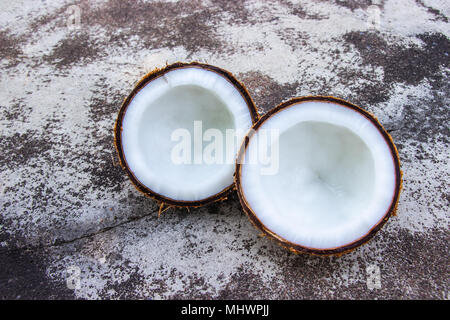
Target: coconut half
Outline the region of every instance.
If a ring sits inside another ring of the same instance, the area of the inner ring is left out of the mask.
[[[146,75],[137,85],[125,100],[119,112],[115,128],[115,142],[121,164],[138,190],[162,203],[174,206],[192,207],[223,199],[228,191],[232,190],[236,156],[243,137],[258,118],[256,108],[245,87],[227,71],[210,65],[198,63],[176,63]],[[204,137],[207,130],[225,138],[227,130],[242,132],[242,137],[236,137],[236,144],[232,161],[202,162],[202,154],[208,143],[205,139],[213,140],[212,136]],[[174,150],[180,138],[187,137],[176,133],[186,133],[190,140],[188,155],[189,161],[180,162],[174,161]]]
[[[332,97],[315,96],[292,99],[280,105],[263,116],[254,127],[242,145],[237,163],[235,179],[239,197],[244,210],[255,226],[284,246],[297,253],[308,253],[320,255],[340,254],[351,250],[369,240],[395,212],[401,187],[401,174],[398,153],[390,136],[376,119],[366,111],[348,102]],[[273,170],[267,174],[267,162],[248,160],[261,158],[261,141],[266,141],[272,161],[279,161],[276,165],[271,164]],[[272,140],[267,139],[270,132],[278,132],[278,139]]]

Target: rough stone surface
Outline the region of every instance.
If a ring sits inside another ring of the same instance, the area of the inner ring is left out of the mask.
[[[252,1],[209,0],[201,1],[31,1],[2,1],[0,5],[0,208],[0,298],[137,298],[154,299],[219,298],[238,299],[242,298],[299,299],[307,298],[360,299],[449,299],[449,121],[450,3],[446,0],[386,0],[380,1],[308,0],[300,1],[278,0]],[[404,175],[404,187],[397,214],[368,244],[347,255],[327,258],[294,255],[259,235],[242,212],[235,194],[223,202],[192,210],[170,209],[157,218],[158,204],[138,193],[118,166],[113,144],[113,124],[121,102],[141,76],[155,67],[177,61],[203,61],[228,69],[247,85],[262,114],[289,97],[314,94],[334,95],[351,101],[374,113],[391,133],[399,149]],[[378,28],[369,22],[378,11],[380,16]]]

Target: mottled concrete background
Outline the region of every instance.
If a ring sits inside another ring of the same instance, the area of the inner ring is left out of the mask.
[[[387,0],[376,1],[364,0],[166,1],[0,1],[0,148],[0,298],[232,298],[302,299],[306,298],[407,299],[416,298],[449,299],[449,131],[450,109],[449,66],[450,2],[446,0]],[[120,103],[141,76],[151,69],[177,60],[206,62],[228,69],[247,85],[261,114],[292,96],[315,94],[334,95],[354,102],[374,113],[391,133],[399,149],[404,173],[404,189],[397,214],[370,243],[345,256],[325,258],[293,255],[265,238],[261,238],[243,213],[234,194],[227,201],[191,211],[170,209],[157,219],[157,203],[138,193],[118,166],[113,144],[113,125]]]

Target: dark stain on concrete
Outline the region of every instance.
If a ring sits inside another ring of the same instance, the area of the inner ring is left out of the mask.
[[[238,267],[235,273],[231,277],[231,278],[223,287],[219,292],[216,298],[220,300],[231,300],[264,299],[272,299],[278,290],[275,291],[262,280],[261,276],[252,271],[250,266],[241,265],[243,266]]]
[[[199,0],[183,0],[176,3],[158,1],[154,2],[126,0],[110,0],[99,5],[87,0],[83,0],[76,3],[80,11],[80,18],[81,28],[66,39],[62,40],[51,54],[45,57],[46,62],[54,63],[58,67],[67,67],[86,59],[92,60],[101,56],[106,49],[114,46],[127,47],[134,46],[142,49],[173,48],[182,45],[191,55],[203,49],[213,52],[221,52],[232,49],[222,41],[218,39],[216,28],[218,23],[227,21],[234,24],[248,23],[250,15],[243,0],[214,0],[207,4]],[[36,30],[45,26],[64,28],[69,16],[68,5],[55,11],[40,17],[31,23],[31,29]],[[88,27],[97,27],[99,26],[108,31],[106,35],[99,36],[89,32]]]
[[[90,180],[92,184],[92,187],[97,188],[101,190],[109,190],[113,192],[120,192],[123,188],[123,182],[126,178],[124,171],[122,169],[118,163],[114,148],[112,139],[104,138],[103,141],[108,141],[106,144],[110,146],[110,150],[100,152],[92,158],[92,154],[89,161],[90,165],[90,169],[88,171],[90,175]],[[105,144],[105,142],[101,143]]]
[[[297,82],[289,84],[281,85],[279,84],[269,76],[263,74],[259,72],[252,71],[238,75],[238,79],[246,86],[257,107],[260,114],[265,113],[279,104],[283,101],[295,96],[299,84]]]
[[[203,13],[195,13],[186,17],[175,20],[176,28],[168,28],[167,34],[159,39],[162,46],[172,48],[180,45],[184,47],[188,52],[193,53],[204,48],[210,51],[215,52],[222,50],[223,44],[214,36],[213,32],[214,28],[207,25],[206,20],[208,16]],[[153,44],[153,42],[145,43],[148,45]]]
[[[154,49],[163,48],[173,49],[178,46],[184,47],[188,53],[187,59],[202,49],[212,53],[233,52],[233,48],[227,43],[218,37],[217,28],[218,24],[252,24],[275,20],[277,17],[258,16],[248,10],[245,1],[214,0],[207,5],[201,1],[181,1],[176,3],[166,2],[155,2],[110,0],[104,4],[96,5],[88,1],[82,1],[78,4],[81,14],[81,28],[59,42],[52,52],[44,57],[44,61],[53,64],[58,68],[70,67],[78,63],[90,62],[102,57],[107,49],[116,46]],[[63,27],[64,10],[67,6],[34,22],[36,28],[52,23]],[[286,3],[292,13],[306,19],[322,19],[326,18],[306,12],[301,6],[295,6],[290,3]],[[98,36],[90,32],[88,27],[100,27],[108,31],[106,35]]]
[[[20,47],[21,40],[18,38],[10,34],[8,30],[0,30],[0,60],[6,60],[7,62],[6,67],[12,67],[18,64],[20,60],[22,54],[21,45]]]
[[[111,121],[111,131],[112,129],[118,112],[122,103],[128,92],[114,90],[104,83],[108,80],[104,77],[100,77],[98,80],[98,84],[95,85],[93,89],[93,95],[89,102],[88,108],[90,119],[93,123],[95,128],[95,123],[106,120]]]
[[[142,299],[142,295],[140,293],[138,289],[146,283],[146,279],[138,272],[136,267],[134,271],[130,270],[128,279],[121,282],[117,282],[111,283],[111,280],[108,280],[108,283],[100,294],[101,297],[105,297],[122,300]],[[124,261],[125,266],[127,261]],[[115,259],[121,259],[120,257]]]
[[[378,34],[374,32],[349,32],[344,37],[345,41],[356,48],[361,55],[365,63],[383,67],[384,71],[384,83],[389,84],[395,82],[400,82],[411,85],[416,85],[425,78],[440,77],[439,72],[441,67],[449,68],[450,62],[449,56],[450,50],[450,41],[445,35],[437,33],[431,34],[426,33],[416,36],[424,42],[423,48],[412,45],[409,49],[394,43],[389,43]]]
[[[44,61],[56,66],[58,68],[62,68],[69,67],[75,64],[80,63],[86,64],[98,58],[101,52],[100,45],[87,34],[75,32],[77,33],[72,33],[66,38],[59,42],[50,54],[44,56]]]
[[[0,146],[3,151],[0,157],[0,167],[12,169],[15,169],[19,166],[26,164],[30,159],[37,158],[42,156],[51,149],[52,143],[47,139],[40,136],[34,131],[28,131],[25,133],[16,133],[11,136],[2,137],[0,141]]]
[[[48,204],[53,201],[57,194],[54,189],[46,184],[47,183],[42,182],[32,190],[34,191],[33,195],[31,209],[31,211],[37,210],[38,211],[44,211]]]
[[[47,254],[40,250],[32,250],[20,249],[14,246],[0,247],[0,300],[12,300],[23,299],[27,300],[46,299],[74,299],[73,291],[69,290],[66,286],[64,281],[59,282],[49,279],[46,272],[48,262],[46,258]],[[10,244],[17,242],[20,235],[11,236],[0,230],[0,241]],[[0,215],[0,226],[5,226],[5,222]]]
[[[284,5],[290,8],[291,14],[292,14],[301,18],[302,19],[319,21],[321,20],[328,19],[328,15],[322,15],[309,12],[303,7],[301,3],[298,3],[294,4],[291,2],[283,1],[279,1]]]
[[[430,97],[411,102],[404,106],[403,118],[399,135],[402,140],[406,139],[410,139],[425,143],[433,142],[431,143],[441,142],[445,145],[449,145],[450,129],[448,122],[450,118],[449,99],[438,94],[435,93]],[[447,87],[443,92],[448,96],[450,93],[450,87]],[[420,156],[427,156],[423,152]]]
[[[0,259],[2,262],[0,265],[0,299],[5,300],[10,300],[23,299],[27,300],[52,299],[74,299],[73,291],[70,290],[62,283],[51,281],[46,274],[46,265],[42,258],[41,254],[25,250],[12,251],[0,250]]]
[[[203,293],[208,290],[208,284],[204,278],[199,273],[194,272],[188,276],[187,275],[187,279],[182,280],[183,284],[183,288],[172,295],[171,295],[169,299],[179,300],[192,299],[196,300],[207,299],[211,299],[214,297],[209,293]],[[174,277],[179,276],[179,272],[175,269],[171,269],[170,277]],[[167,292],[162,293],[168,293]]]
[[[26,122],[28,115],[32,112],[32,107],[24,103],[24,99],[20,98],[16,98],[7,106],[0,106],[1,118],[2,119],[7,121],[6,127],[12,127],[18,124],[16,122]]]
[[[388,87],[380,83],[376,83],[374,84],[370,83],[366,83],[356,87],[353,91],[350,100],[358,103],[363,106],[369,105],[373,105],[379,103],[388,101],[390,97],[390,91]]]
[[[91,131],[90,137],[97,147],[95,152],[79,150],[76,153],[78,158],[83,160],[89,166],[83,171],[89,175],[90,183],[89,188],[93,188],[99,190],[107,190],[110,192],[120,192],[124,187],[123,183],[126,178],[126,173],[121,169],[114,145],[112,129],[114,124],[111,124],[111,131],[109,134],[97,132],[95,129]],[[87,189],[82,192],[88,191]]]
[[[213,52],[221,49],[223,45],[215,35],[214,23],[221,15],[213,8],[207,8],[199,1],[182,1],[177,3],[152,2],[111,0],[97,8],[89,8],[89,2],[83,3],[82,12],[86,13],[82,17],[83,23],[93,26],[100,25],[111,32],[110,39],[105,39],[105,45],[127,45],[132,37],[138,38],[138,46],[153,49],[162,47],[173,48],[177,46],[182,46],[192,53],[202,49],[206,49]]]
[[[414,234],[402,229],[395,233],[387,235],[381,240],[383,247],[383,258],[384,263],[380,267],[382,270],[382,279],[385,283],[380,290],[380,292],[373,292],[373,296],[391,298],[395,298],[390,291],[391,288],[396,288],[402,293],[398,298],[408,297],[412,299],[443,299],[448,293],[448,276],[450,273],[450,258],[448,254],[448,245],[450,238],[449,233],[436,228],[425,234]]]
[[[236,24],[244,24],[250,22],[255,22],[252,19],[252,15],[245,5],[248,0],[212,0],[213,7],[215,12],[217,13],[215,17],[213,17],[215,21],[219,21],[224,19],[224,13],[228,14],[231,18],[229,22]]]
[[[39,29],[43,27],[49,27],[54,30],[57,27],[62,27],[67,26],[67,21],[70,17],[71,13],[68,10],[69,6],[74,4],[71,4],[58,8],[51,12],[46,14],[42,14],[30,21],[29,25],[30,27],[30,31],[34,32],[38,32]]]
[[[299,32],[297,31],[293,28],[286,28],[279,30],[277,33],[281,40],[282,40],[292,48],[292,50],[301,50],[305,48],[309,45],[308,41],[311,37],[305,32]]]
[[[331,2],[343,7],[350,9],[351,11],[355,11],[357,9],[366,9],[370,6],[372,5],[373,1],[371,0],[328,0],[328,2]],[[379,1],[380,5],[382,5],[384,1]]]
[[[294,15],[304,20],[315,20],[317,21],[327,19],[329,18],[328,15],[323,15],[311,12],[309,12],[301,2],[294,2],[287,0],[267,0],[263,2],[266,4],[272,4],[273,6],[284,7],[288,9],[290,14]],[[278,21],[280,19],[277,15],[272,15],[269,21],[274,22]]]
[[[113,129],[117,113],[123,100],[124,94],[114,91],[103,83],[107,79],[103,77],[99,79],[99,84],[93,94],[93,96],[89,102],[89,109],[90,120],[93,124],[91,132],[91,139],[93,139],[98,147],[98,152],[80,155],[86,162],[90,164],[88,171],[93,187],[101,189],[107,189],[111,191],[118,192],[122,189],[124,180],[126,176],[119,163],[114,145],[113,134]],[[107,120],[110,124],[109,126],[110,130],[107,133],[99,132],[96,123]]]

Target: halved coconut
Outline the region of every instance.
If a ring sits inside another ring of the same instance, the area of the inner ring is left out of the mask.
[[[212,66],[199,63],[175,63],[145,76],[137,85],[125,100],[119,112],[115,129],[115,142],[121,164],[138,190],[151,197],[165,204],[184,207],[197,206],[222,199],[234,184],[233,178],[235,167],[235,159],[242,139],[258,117],[255,105],[246,90],[228,71]],[[237,142],[231,162],[221,159],[217,161],[204,161],[202,157],[205,148],[216,139],[224,138],[229,130],[240,133],[242,137],[235,137]],[[188,150],[179,149],[183,141]],[[178,151],[181,155],[182,161],[175,157]]]
[[[236,184],[241,204],[253,224],[269,236],[292,251],[319,255],[342,254],[368,241],[395,212],[401,187],[401,174],[398,153],[390,136],[372,115],[351,103],[332,97],[315,96],[295,98],[280,105],[263,116],[253,128],[241,148],[236,169]],[[268,139],[273,131],[277,133],[278,139]],[[266,161],[260,161],[261,155],[265,155]]]

